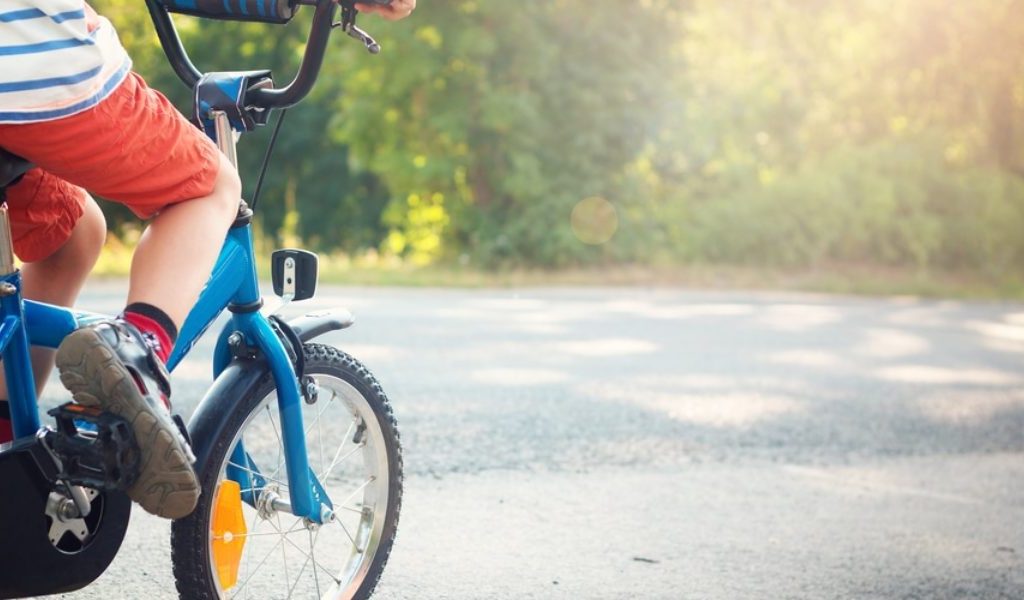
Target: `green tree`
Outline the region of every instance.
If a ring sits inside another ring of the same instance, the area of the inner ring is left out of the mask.
[[[290,113],[266,187],[259,223],[282,244],[298,236],[319,249],[357,252],[376,247],[420,263],[466,256],[481,264],[567,265],[598,262],[723,263],[800,267],[852,262],[932,269],[982,270],[995,276],[1024,267],[1024,142],[1024,1],[986,0],[953,4],[940,0],[765,0],[754,5],[736,0],[649,0],[631,5],[564,0],[550,3],[453,2],[424,2],[413,18],[396,24],[367,19],[361,23],[380,37],[385,53],[373,58],[345,36],[336,36],[317,88],[308,101]],[[293,73],[298,62],[310,15],[302,14],[287,27],[177,19],[187,46],[204,69],[272,68],[279,81]],[[142,4],[103,0],[98,6],[113,18],[142,73],[188,110],[189,95],[166,68]],[[591,197],[605,198],[618,210],[619,230],[609,243],[588,246],[573,235],[569,216],[578,202]],[[270,131],[264,130],[242,144],[242,171],[252,183]]]

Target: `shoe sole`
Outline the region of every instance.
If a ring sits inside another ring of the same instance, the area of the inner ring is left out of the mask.
[[[184,518],[194,510],[200,494],[200,487],[189,460],[191,453],[174,424],[166,421],[139,391],[134,378],[101,335],[90,329],[80,329],[69,335],[59,347],[56,358],[61,380],[78,404],[97,407],[126,419],[130,423],[141,452],[139,477],[127,491],[128,496],[150,513],[170,519]]]

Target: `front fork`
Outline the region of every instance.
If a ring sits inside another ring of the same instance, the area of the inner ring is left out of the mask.
[[[309,465],[302,411],[302,396],[299,389],[299,379],[282,340],[261,313],[235,314],[228,328],[243,333],[246,341],[261,351],[271,371],[277,392],[281,432],[288,478],[289,501],[275,501],[275,509],[284,511],[320,524],[331,519],[333,508],[331,501],[318,478]],[[228,477],[238,482],[243,492],[243,500],[256,508],[261,490],[265,489],[266,482],[258,467],[245,450],[244,441],[240,439],[233,450],[229,462]]]
[[[306,447],[299,380],[283,342],[271,326],[267,318],[258,311],[261,301],[254,264],[250,264],[251,273],[244,275],[233,302],[235,308],[231,324],[225,329],[236,331],[243,335],[245,342],[259,349],[269,366],[276,386],[289,489],[289,501],[276,501],[276,508],[320,524],[330,519],[334,507],[314,472],[310,469]],[[239,483],[244,492],[243,500],[256,507],[266,483],[256,464],[245,450],[244,441],[240,439],[232,450],[227,476]],[[222,111],[211,111],[217,146],[237,169],[236,139],[227,114]],[[221,334],[215,354],[215,369],[219,371],[226,365],[228,335]],[[253,257],[251,232],[246,241],[249,256]]]

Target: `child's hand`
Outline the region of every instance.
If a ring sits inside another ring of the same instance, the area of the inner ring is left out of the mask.
[[[390,6],[384,6],[356,3],[356,7],[360,12],[377,14],[388,20],[398,20],[407,17],[412,13],[416,6],[416,0],[394,0]]]

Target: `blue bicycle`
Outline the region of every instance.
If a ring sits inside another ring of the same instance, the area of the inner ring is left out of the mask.
[[[372,594],[393,546],[402,496],[402,456],[398,430],[386,396],[372,374],[354,358],[332,347],[311,342],[314,338],[352,325],[351,315],[343,310],[314,313],[290,321],[264,314],[253,250],[251,208],[243,202],[209,281],[185,323],[167,366],[172,372],[225,308],[232,314],[217,340],[213,360],[214,382],[186,427],[197,459],[195,466],[203,491],[196,512],[172,525],[172,560],[178,592],[185,598],[364,598]],[[71,331],[105,317],[21,299],[21,277],[14,264],[6,206],[0,208],[0,345],[16,441],[0,448],[0,532],[0,599],[79,590],[96,579],[114,559],[126,531],[131,504],[123,492],[137,476],[139,450],[126,422],[115,416],[70,403],[51,411],[55,426],[41,427],[28,350],[30,344],[55,349]],[[235,163],[235,136],[266,123],[271,112],[300,102],[314,85],[332,29],[340,28],[376,54],[380,47],[355,25],[356,8],[346,0],[146,0],[162,45],[177,75],[195,91],[196,117],[221,150]],[[291,84],[277,89],[268,71],[201,74],[188,59],[168,13],[174,11],[214,18],[288,22],[301,4],[310,4],[315,12],[302,64]],[[273,289],[286,302],[312,298],[316,288],[317,256],[301,250],[278,250],[272,257]],[[0,152],[0,192],[31,165]]]

